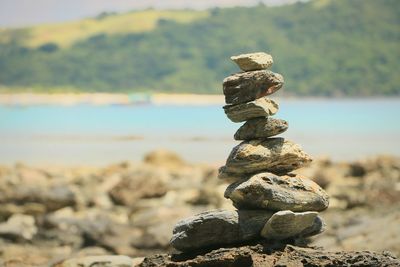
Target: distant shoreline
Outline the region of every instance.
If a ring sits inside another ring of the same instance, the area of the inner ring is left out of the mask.
[[[52,105],[63,106],[86,105],[100,106],[117,105],[193,105],[224,105],[224,97],[222,94],[218,95],[206,94],[176,94],[156,93],[152,94],[146,93],[134,93],[130,94],[126,93],[0,93],[0,106],[31,106]],[[328,101],[333,99],[348,100],[367,100],[371,99],[392,100],[400,100],[399,96],[385,97],[381,96],[373,97],[348,97],[344,98],[318,97],[286,97],[277,96],[278,99],[284,99],[288,101],[294,100],[295,101],[300,99],[304,101]]]
[[[0,105],[9,106],[25,106],[48,105],[70,106],[79,105],[92,105],[96,106],[119,105],[144,105],[148,104],[157,105],[217,105],[225,103],[223,95],[171,94],[154,93],[156,94],[138,93],[131,94],[123,93],[0,93]]]

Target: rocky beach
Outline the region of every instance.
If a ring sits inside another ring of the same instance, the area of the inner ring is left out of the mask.
[[[60,264],[66,260],[77,259],[97,261],[100,255],[126,255],[131,262],[141,263],[144,257],[160,253],[170,253],[174,251],[169,243],[174,225],[182,219],[209,210],[220,209],[234,211],[231,200],[223,198],[224,192],[229,182],[218,178],[218,166],[193,164],[183,161],[178,155],[165,151],[154,151],[146,156],[142,162],[124,162],[102,167],[91,167],[31,166],[20,163],[0,168],[0,266],[69,266]],[[309,177],[323,188],[330,197],[330,207],[320,215],[327,225],[324,234],[307,239],[314,248],[323,247],[325,251],[375,251],[386,257],[400,257],[400,235],[398,228],[400,221],[400,159],[396,157],[381,156],[352,162],[333,162],[327,158],[315,159],[310,166],[296,170],[297,174]],[[242,249],[256,253],[262,245],[253,245]],[[239,253],[240,248],[233,251],[222,251],[219,253]],[[358,254],[368,259],[376,254]],[[298,250],[286,247],[292,253]]]

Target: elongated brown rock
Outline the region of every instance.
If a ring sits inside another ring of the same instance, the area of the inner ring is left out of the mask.
[[[284,82],[282,75],[273,72],[268,70],[260,70],[256,71],[246,72],[234,74],[224,79],[223,84],[223,91],[225,96],[225,100],[227,104],[238,104],[247,102],[252,101],[265,96],[272,94],[278,90],[283,86]]]
[[[271,172],[277,174],[285,174],[298,168],[299,168],[312,161],[309,155],[304,152],[299,145],[287,140],[283,138],[270,138],[263,140],[257,140],[245,141],[234,147],[226,162],[225,169],[225,173],[240,174],[253,174],[259,172]]]
[[[284,120],[270,117],[265,118],[257,118],[249,120],[243,125],[238,129],[234,136],[234,140],[249,140],[265,138],[271,137],[279,134],[285,132],[288,128],[288,122]]]
[[[274,214],[267,222],[261,232],[261,236],[267,239],[276,240],[282,240],[292,238],[306,237],[318,234],[324,231],[324,227],[325,225],[321,218],[319,217],[317,212],[306,212],[296,213],[291,211],[285,210],[287,211],[280,211]]]
[[[289,210],[297,212],[310,211],[321,211],[326,209],[329,204],[329,198],[325,191],[316,183],[308,179],[302,178],[298,176],[279,176],[266,172],[253,175],[247,180],[236,182],[228,186],[225,192],[225,197],[231,199],[235,207],[241,209],[264,209],[276,211]]]
[[[274,101],[270,99],[266,98],[261,98],[256,100],[246,103],[235,105],[227,105],[223,107],[226,115],[231,121],[236,122],[240,122],[259,117],[267,117],[276,114],[279,108],[278,104]]]
[[[256,210],[241,210],[239,211],[215,210],[202,213],[178,222],[173,231],[173,235],[171,241],[171,245],[178,250],[183,251],[189,251],[201,248],[213,247],[236,244],[256,239],[260,239],[260,232],[265,225],[268,219],[272,216],[273,212]]]

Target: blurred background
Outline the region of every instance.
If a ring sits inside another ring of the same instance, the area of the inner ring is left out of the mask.
[[[240,125],[229,122],[223,111],[222,79],[240,69],[228,58],[237,54],[264,51],[275,58],[272,70],[285,76],[285,86],[272,97],[281,105],[277,117],[289,121],[289,130],[281,135],[300,144],[316,160],[312,165],[299,171],[320,183],[331,195],[331,207],[326,213],[327,233],[313,241],[329,249],[388,249],[400,257],[400,234],[397,228],[400,222],[400,122],[400,67],[400,2],[396,0],[257,0],[202,0],[194,1],[172,0],[35,0],[0,0],[0,255],[8,265],[11,259],[34,267],[73,256],[113,253],[140,257],[170,250],[168,243],[173,225],[179,219],[210,208],[232,208],[230,202],[222,198],[226,183],[217,179],[217,168],[223,164],[236,142],[232,136]]]

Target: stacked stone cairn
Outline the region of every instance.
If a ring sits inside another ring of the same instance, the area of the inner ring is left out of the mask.
[[[243,142],[234,147],[227,160],[226,165],[220,168],[219,178],[232,182],[225,191],[225,197],[230,199],[237,210],[217,210],[205,212],[178,222],[173,231],[171,242],[172,246],[178,250],[185,252],[207,248],[218,248],[226,246],[232,246],[260,240],[284,243],[311,236],[321,233],[324,229],[325,225],[317,213],[328,208],[329,198],[325,191],[314,182],[291,172],[311,162],[310,156],[305,153],[299,145],[280,137],[272,137],[285,132],[288,128],[288,123],[284,120],[270,117],[278,112],[278,103],[264,96],[271,95],[283,86],[284,81],[282,75],[267,70],[273,63],[272,57],[265,53],[253,53],[236,56],[231,58],[244,71],[232,75],[224,79],[223,87],[226,103],[224,110],[228,118],[234,122],[245,122],[235,133],[234,138]]]

